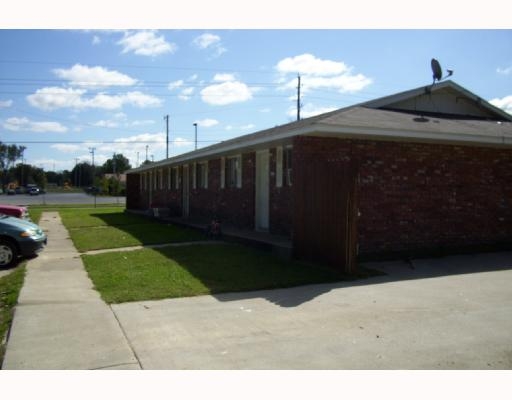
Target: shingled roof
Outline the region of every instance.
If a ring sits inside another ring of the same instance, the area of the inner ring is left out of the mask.
[[[216,157],[259,148],[267,148],[274,144],[288,140],[295,136],[302,135],[327,136],[403,141],[426,141],[505,146],[512,146],[512,116],[499,109],[451,81],[447,81],[436,85],[419,88],[333,111],[228,140],[194,151],[134,169],[127,173],[143,171],[157,167]],[[459,106],[452,107],[447,111],[439,108],[431,99],[436,97],[442,101],[465,101],[467,105],[463,108]],[[426,107],[430,100],[434,107]],[[468,114],[461,113],[462,109]]]

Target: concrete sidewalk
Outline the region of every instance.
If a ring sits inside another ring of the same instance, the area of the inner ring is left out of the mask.
[[[58,212],[44,212],[39,225],[48,233],[48,246],[38,257],[28,261],[25,282],[20,294],[2,368],[6,369],[140,369],[140,365],[110,307],[102,301],[88,276],[78,253],[69,238],[69,234],[62,224]]]

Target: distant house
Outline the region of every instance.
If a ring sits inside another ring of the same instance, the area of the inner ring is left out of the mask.
[[[107,179],[112,179],[110,178],[117,180],[121,183],[125,184],[127,179],[126,178],[126,174],[114,174],[106,173],[108,174],[104,174],[104,178]]]
[[[512,116],[451,81],[444,82],[419,88],[254,133],[128,171],[127,176],[127,208],[137,210],[159,207],[168,207],[173,215],[186,217],[215,216],[239,227],[287,235],[292,239],[294,256],[324,263],[346,271],[354,271],[356,256],[414,254],[512,244]]]

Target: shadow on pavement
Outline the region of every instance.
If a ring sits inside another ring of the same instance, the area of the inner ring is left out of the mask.
[[[335,289],[367,285],[373,285],[405,280],[433,278],[451,275],[466,274],[512,269],[512,252],[483,253],[466,255],[456,255],[408,261],[400,260],[393,261],[360,263],[360,276],[353,277],[339,276],[333,277],[333,273],[315,276],[306,274],[295,279],[293,284],[283,284],[278,273],[261,268],[261,277],[254,274],[249,283],[244,278],[246,263],[243,254],[233,261],[223,257],[234,257],[230,252],[223,253],[215,246],[195,246],[194,250],[186,247],[179,250],[172,250],[168,248],[154,249],[169,258],[177,262],[204,285],[216,299],[223,302],[254,298],[263,298],[281,307],[297,307]],[[150,235],[147,229],[148,220],[155,223],[153,231],[162,235],[158,228],[167,227],[173,234],[168,233],[170,241],[182,239],[179,233],[183,228],[138,216],[98,214],[96,216],[138,238],[147,245]],[[270,253],[241,246],[249,259],[256,259],[252,267],[251,273],[257,268],[273,262],[269,257],[276,257]],[[133,222],[140,219],[140,225],[123,225],[122,218],[126,218]],[[234,286],[241,290],[247,289],[251,291],[229,292]],[[293,264],[284,262],[282,268],[288,268]],[[139,231],[139,227],[146,225],[145,229]],[[239,282],[232,286],[230,280]],[[263,287],[268,289],[259,290],[254,287]],[[202,257],[196,256],[199,251]]]

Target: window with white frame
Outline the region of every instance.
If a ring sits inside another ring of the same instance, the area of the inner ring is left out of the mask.
[[[197,188],[206,189],[208,188],[208,161],[204,162],[201,162],[196,164],[196,170]]]
[[[239,156],[231,157],[227,158],[226,163],[225,181],[226,187],[231,188],[242,188],[242,174],[241,155],[237,155]]]

